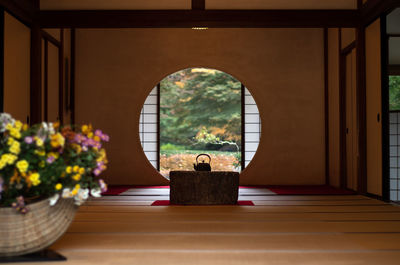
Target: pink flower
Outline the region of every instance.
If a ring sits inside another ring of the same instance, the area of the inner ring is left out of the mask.
[[[102,178],[101,180],[100,178],[99,183],[102,194],[103,193],[107,191],[107,185]]]
[[[96,136],[100,137],[100,139],[106,142],[110,141],[109,140],[109,136],[106,134],[105,134],[100,130],[96,130],[95,133]]]
[[[48,161],[46,162],[50,164],[53,163],[55,161],[55,157],[53,156],[49,156],[46,161]]]
[[[103,141],[108,142],[109,140],[109,136],[107,134],[103,134],[101,138]]]
[[[33,143],[33,137],[28,136],[24,138],[25,143],[29,144]]]
[[[101,138],[103,134],[101,130],[99,130],[99,129],[95,131],[95,135]]]

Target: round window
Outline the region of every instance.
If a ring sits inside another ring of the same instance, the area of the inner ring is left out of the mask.
[[[257,105],[247,88],[239,81],[227,73],[218,70],[205,68],[188,68],[172,74],[164,78],[150,93],[145,102],[140,115],[139,130],[141,143],[145,154],[150,162],[164,177],[169,178],[170,170],[194,170],[194,164],[199,154],[208,154],[211,158],[211,170],[216,171],[241,171],[249,164],[257,149],[261,133],[261,124]],[[202,157],[199,162],[207,163],[208,159]]]

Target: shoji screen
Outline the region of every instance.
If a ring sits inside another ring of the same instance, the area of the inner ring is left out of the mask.
[[[244,87],[244,113],[241,115],[244,115],[243,119],[244,125],[244,133],[243,131],[244,138],[243,140],[245,144],[244,147],[244,164],[245,168],[249,164],[256,152],[258,147],[261,135],[261,121],[259,113],[258,108],[252,96],[246,87]]]
[[[391,111],[389,115],[389,121],[390,125],[389,126],[390,148],[390,200],[395,201],[400,201],[400,166],[399,168],[400,162],[400,145],[399,147],[400,139],[400,111]]]
[[[140,117],[139,126],[139,132],[141,144],[145,154],[147,158],[154,167],[158,170],[159,168],[159,156],[158,147],[159,143],[158,122],[158,113],[159,111],[158,106],[158,102],[159,86],[156,86],[151,92],[147,98],[143,106]]]

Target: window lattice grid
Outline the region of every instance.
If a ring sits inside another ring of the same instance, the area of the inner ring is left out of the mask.
[[[146,100],[141,111],[139,125],[139,132],[141,144],[144,152],[147,158],[154,168],[158,169],[158,114],[158,87],[155,87],[146,99]]]
[[[400,201],[400,112],[390,112],[389,117],[389,137],[390,155],[389,153],[390,161],[390,200],[395,201]]]
[[[243,140],[245,145],[244,150],[244,164],[246,168],[254,156],[257,150],[260,141],[261,133],[261,121],[258,108],[254,99],[248,89],[244,87],[244,113],[241,115],[244,115],[244,138]]]

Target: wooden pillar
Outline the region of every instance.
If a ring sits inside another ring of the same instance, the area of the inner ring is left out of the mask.
[[[41,33],[39,25],[35,23],[31,27],[31,68],[30,85],[31,83],[30,92],[30,124],[41,123],[42,117],[41,113],[43,101],[42,103],[41,78],[41,55],[42,51],[41,42]]]
[[[357,98],[358,120],[359,149],[358,178],[358,192],[362,194],[367,194],[367,186],[366,149],[366,106],[366,76],[365,78],[366,71],[365,36],[365,29],[362,25],[356,29],[356,44],[357,62],[356,66],[357,70],[356,73],[357,77]]]

